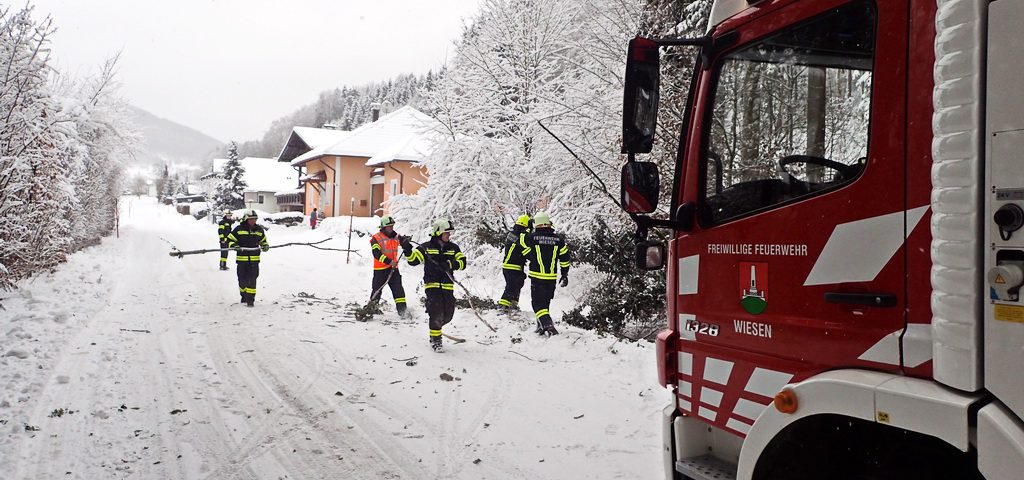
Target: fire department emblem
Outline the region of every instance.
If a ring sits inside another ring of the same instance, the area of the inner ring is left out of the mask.
[[[768,264],[761,262],[739,262],[739,285],[741,293],[741,298],[740,303],[744,310],[749,313],[755,315],[761,314],[767,307],[768,273]]]

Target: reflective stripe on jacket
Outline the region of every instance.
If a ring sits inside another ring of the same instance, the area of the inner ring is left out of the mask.
[[[557,281],[558,269],[562,270],[563,274],[567,273],[571,265],[571,255],[568,247],[562,237],[554,233],[554,229],[547,227],[541,227],[532,233],[524,236],[521,244],[524,256],[529,260],[528,276],[534,279],[549,281]]]
[[[263,227],[257,224],[250,227],[245,221],[239,225],[227,236],[228,246],[230,248],[240,247],[245,248],[258,248],[269,247]],[[260,262],[259,250],[243,250],[236,253],[236,262]]]
[[[222,219],[218,224],[218,233],[219,241],[222,243],[227,241],[227,237],[232,231],[232,226],[234,222],[231,220],[226,219]]]
[[[528,234],[528,230],[522,226],[516,225],[508,234],[506,238],[503,259],[502,268],[508,270],[522,271],[526,261],[523,252],[522,242],[524,241],[523,237]]]
[[[400,247],[400,243],[397,233],[394,233],[394,237],[390,237],[382,231],[373,235],[370,240],[373,259],[373,266],[374,270],[382,270],[390,268],[398,268],[397,260]]]
[[[431,289],[454,290],[451,263],[454,263],[454,270],[464,270],[466,266],[466,257],[461,251],[457,244],[450,242],[442,243],[438,237],[433,237],[430,241],[416,247],[407,258],[409,265],[414,266],[422,263],[424,267],[424,290]]]

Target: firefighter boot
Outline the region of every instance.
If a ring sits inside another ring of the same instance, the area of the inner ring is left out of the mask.
[[[559,333],[552,324],[544,328],[543,335],[550,337]]]
[[[222,271],[224,271],[228,270],[228,267],[226,265],[226,261],[222,260],[221,260],[219,265],[219,269]]]
[[[407,305],[404,303],[396,303],[396,310],[400,318],[406,318],[407,316],[407,310],[408,312]]]
[[[439,336],[435,337],[431,337],[430,341],[433,351],[437,353],[443,353],[444,349],[442,343],[442,338]]]

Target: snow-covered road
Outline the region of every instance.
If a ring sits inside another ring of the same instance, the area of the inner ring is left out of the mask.
[[[546,340],[532,335],[532,322],[512,322],[489,311],[484,315],[499,331],[491,334],[469,311],[460,310],[446,331],[470,339],[440,355],[430,351],[422,307],[421,269],[402,266],[404,281],[416,319],[400,320],[391,308],[372,322],[357,322],[345,314],[348,302],[365,302],[371,273],[365,253],[345,265],[345,254],[294,246],[264,253],[255,309],[239,305],[234,271],[218,272],[214,254],[170,258],[168,241],[182,249],[214,247],[215,226],[180,216],[146,198],[123,201],[121,235],[78,253],[56,271],[24,283],[22,290],[0,294],[0,473],[0,478],[30,479],[71,478],[219,479],[224,478],[496,479],[657,478],[661,470],[659,411],[669,400],[656,384],[653,346],[628,344],[561,325],[563,334]],[[271,227],[270,244],[325,239],[331,229]],[[466,285],[478,295],[494,298],[501,290],[499,270],[480,267]],[[365,250],[368,239],[355,237],[352,246]],[[335,238],[324,245],[343,248],[346,242]],[[560,293],[563,306],[571,290]]]

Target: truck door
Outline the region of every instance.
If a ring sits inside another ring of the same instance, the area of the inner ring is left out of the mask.
[[[904,127],[905,123],[906,2],[839,1],[789,2],[787,8],[722,23],[719,33],[739,32],[734,46],[716,56],[701,77],[695,115],[697,127],[690,131],[681,201],[696,205],[697,227],[677,240],[679,287],[676,307],[681,335],[679,375],[683,409],[742,435],[783,384],[829,369],[848,367],[899,370],[899,333],[904,327],[905,283],[904,240],[925,213],[925,207],[907,210],[905,199]]]

